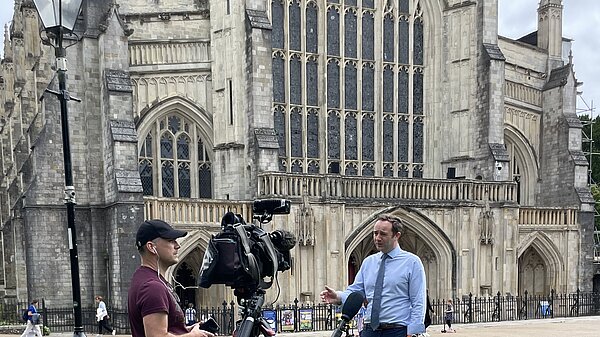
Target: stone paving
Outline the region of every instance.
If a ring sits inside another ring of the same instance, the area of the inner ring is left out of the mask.
[[[590,317],[562,318],[488,323],[466,324],[457,324],[452,327],[456,329],[455,333],[441,333],[442,325],[434,325],[429,327],[428,332],[431,337],[436,336],[452,337],[467,336],[500,337],[510,336],[545,337],[561,337],[565,336],[588,337],[595,337],[600,336],[600,316],[588,316]],[[331,331],[314,332],[283,333],[277,335],[281,337],[331,337]],[[73,333],[54,333],[49,336],[62,337],[72,336]],[[0,337],[13,337],[18,336],[15,334],[0,334]],[[86,332],[87,337],[95,337],[96,333]],[[116,335],[120,337],[130,337],[130,335]],[[108,334],[104,337],[110,337]]]

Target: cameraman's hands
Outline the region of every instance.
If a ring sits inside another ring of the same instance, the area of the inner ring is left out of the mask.
[[[341,299],[335,290],[331,288],[326,285],[325,290],[320,293],[321,300],[324,302],[331,304],[341,304]]]

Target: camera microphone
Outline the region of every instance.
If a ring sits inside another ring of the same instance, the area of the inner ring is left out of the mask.
[[[263,199],[261,200],[255,200],[253,203],[253,207],[252,209],[254,214],[257,215],[267,213],[271,215],[282,214],[290,214],[291,203],[289,200],[283,199]]]
[[[362,292],[352,292],[347,298],[345,302],[342,307],[341,321],[337,327],[332,334],[331,337],[341,337],[343,332],[347,330],[347,325],[352,318],[357,314],[361,307],[364,301],[365,297]]]

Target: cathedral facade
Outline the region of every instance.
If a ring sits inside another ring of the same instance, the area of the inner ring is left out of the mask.
[[[297,235],[291,270],[279,275],[280,303],[319,301],[318,293],[327,285],[340,289],[352,281],[363,259],[374,251],[371,232],[374,220],[380,213],[394,213],[407,224],[399,245],[421,257],[426,270],[428,289],[433,298],[503,294],[542,294],[600,290],[600,261],[594,255],[594,202],[587,185],[588,164],[581,150],[581,124],[574,111],[578,84],[570,57],[570,41],[562,36],[562,0],[540,0],[537,31],[515,41],[498,35],[498,0],[218,0],[87,0],[83,4],[73,35],[69,34],[67,90],[82,102],[69,101],[69,120],[76,201],[76,222],[83,307],[93,306],[93,295],[102,294],[115,308],[125,308],[129,278],[140,262],[134,244],[135,231],[144,218],[161,218],[190,233],[181,241],[180,262],[166,272],[183,301],[210,306],[233,299],[232,291],[221,285],[205,289],[197,288],[197,276],[209,238],[220,230],[220,217],[230,209],[250,221],[253,198],[286,198],[292,201],[291,215],[277,215],[265,230],[283,228]],[[48,305],[65,306],[72,302],[65,206],[63,202],[64,177],[59,103],[44,90],[56,88],[53,49],[47,44],[32,0],[16,0],[14,19],[6,30],[0,87],[0,145],[2,160],[0,204],[2,250],[0,288],[5,298],[45,298]],[[270,289],[266,300],[275,299],[276,289]]]

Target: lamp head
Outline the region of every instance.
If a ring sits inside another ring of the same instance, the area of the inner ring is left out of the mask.
[[[62,28],[63,31],[72,32],[74,28],[83,0],[34,0],[35,6],[38,12],[39,16],[46,31],[58,31]]]

